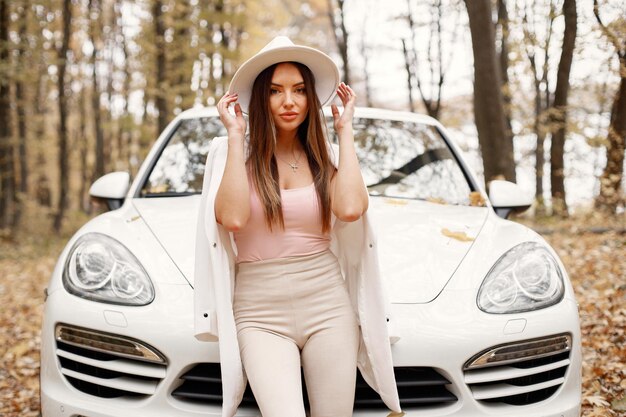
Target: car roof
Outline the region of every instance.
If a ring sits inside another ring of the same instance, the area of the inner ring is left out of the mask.
[[[395,120],[411,121],[431,125],[435,125],[439,123],[433,118],[427,115],[403,111],[384,109],[369,107],[355,107],[355,117],[374,118],[381,118]],[[177,119],[190,119],[204,117],[214,117],[219,115],[215,106],[205,106],[207,107],[197,106],[184,111],[178,115]],[[326,117],[331,117],[331,108],[327,106],[322,109]]]

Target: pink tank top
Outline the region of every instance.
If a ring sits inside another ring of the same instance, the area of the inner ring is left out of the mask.
[[[316,189],[314,183],[307,186],[291,189],[281,189],[282,206],[285,229],[281,229],[279,225],[270,230],[266,223],[264,209],[254,187],[250,182],[250,217],[245,227],[239,231],[234,233],[238,254],[236,259],[237,263],[311,254],[321,252],[328,249],[330,245],[330,235],[322,233],[322,227],[319,206]]]

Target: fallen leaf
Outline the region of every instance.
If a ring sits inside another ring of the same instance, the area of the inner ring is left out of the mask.
[[[622,396],[622,398],[613,400],[611,404],[612,409],[616,411],[626,411],[626,396]]]
[[[482,194],[478,191],[473,191],[469,193],[470,205],[473,206],[482,206],[480,207],[486,206],[485,200]]]
[[[29,342],[27,341],[23,341],[10,348],[8,352],[8,353],[12,354],[14,358],[18,358],[22,356],[27,352],[30,350]]]
[[[447,203],[444,199],[440,198],[433,197],[430,197],[426,198],[426,201],[433,203],[445,205],[447,205]]]
[[[409,202],[406,201],[408,200],[386,198],[388,199],[385,199],[385,203],[392,205],[405,205]]]
[[[606,400],[605,398],[599,395],[591,395],[589,396],[585,396],[583,399],[583,403],[586,402],[594,406],[608,406],[610,405]]]
[[[449,230],[445,228],[444,227],[441,231],[442,234],[448,237],[461,241],[465,242],[468,241],[472,241],[475,239],[468,236],[467,236],[465,232],[454,232]]]

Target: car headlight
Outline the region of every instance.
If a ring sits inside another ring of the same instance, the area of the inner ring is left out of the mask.
[[[140,263],[125,246],[118,241],[106,235],[98,233],[89,233],[80,237],[72,247],[66,260],[63,272],[63,283],[66,290],[77,296],[95,301],[124,305],[146,305],[154,300],[154,288],[148,275]]]
[[[481,285],[478,293],[477,302],[479,308],[488,313],[515,313],[536,310],[556,304],[562,299],[564,292],[564,285],[561,271],[555,259],[543,245],[533,242],[525,242],[514,247],[501,256],[489,272]]]

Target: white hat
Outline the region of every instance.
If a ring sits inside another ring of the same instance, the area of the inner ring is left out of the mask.
[[[234,75],[229,87],[229,92],[238,94],[238,100],[243,112],[248,113],[248,109],[253,85],[256,78],[263,70],[274,64],[287,61],[297,62],[306,65],[312,72],[315,79],[316,92],[322,106],[329,103],[334,97],[340,81],[339,71],[337,66],[329,56],[318,50],[310,47],[295,45],[287,36],[277,36],[260,51],[241,65]]]

